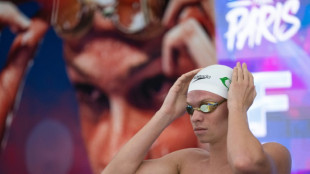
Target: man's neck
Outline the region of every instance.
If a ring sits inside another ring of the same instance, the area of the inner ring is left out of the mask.
[[[209,143],[208,148],[208,149],[210,156],[210,164],[212,164],[212,166],[217,166],[215,165],[223,166],[227,164],[228,164],[227,151],[227,143],[226,138],[223,138],[222,141],[221,141],[214,143]]]

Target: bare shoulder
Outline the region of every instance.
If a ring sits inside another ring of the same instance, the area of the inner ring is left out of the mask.
[[[263,144],[264,151],[267,153],[269,157],[271,157],[274,164],[277,170],[277,173],[281,173],[285,174],[285,173],[289,174],[291,170],[291,156],[289,150],[284,146],[278,143],[272,142],[268,143]]]
[[[264,151],[270,155],[274,157],[280,157],[280,159],[289,159],[291,158],[289,150],[284,146],[278,143],[274,142],[269,142],[271,143],[267,143],[263,144]]]

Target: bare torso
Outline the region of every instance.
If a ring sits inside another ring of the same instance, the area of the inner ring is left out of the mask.
[[[229,165],[226,160],[217,163],[216,161],[211,158],[209,152],[205,150],[196,148],[192,148],[190,149],[186,149],[175,153],[180,153],[180,158],[182,158],[179,171],[180,174],[231,174],[233,173]]]
[[[226,152],[217,154],[212,157],[208,151],[203,149],[197,148],[189,148],[173,152],[163,157],[158,159],[148,160],[144,161],[142,165],[141,164],[136,174],[155,174],[159,173],[164,174],[232,174],[233,172],[227,161],[227,156]]]

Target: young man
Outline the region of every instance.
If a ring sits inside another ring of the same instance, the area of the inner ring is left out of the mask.
[[[109,164],[103,172],[103,174],[147,173],[148,174],[176,174],[180,173],[184,174],[217,173],[230,173],[289,174],[291,167],[291,159],[289,151],[283,146],[277,143],[268,143],[261,145],[259,141],[255,138],[249,129],[247,118],[247,110],[251,105],[256,95],[252,74],[247,69],[246,63],[241,66],[238,62],[234,69],[221,65],[212,65],[202,70],[196,75],[199,70],[192,71],[181,76],[171,88],[161,108],[147,124],[124,146]],[[185,108],[189,114],[194,132],[201,143],[208,143],[208,150],[196,148],[186,149],[173,152],[159,159],[148,160],[144,160],[145,156],[155,140],[161,133],[166,128],[175,120],[184,114]]]

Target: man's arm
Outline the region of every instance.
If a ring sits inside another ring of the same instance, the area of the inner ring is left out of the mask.
[[[189,82],[192,78],[200,69],[197,69],[181,76],[170,89],[161,108],[145,126],[124,146],[112,160],[101,174],[130,174],[138,172],[139,173],[151,173],[149,172],[158,173],[177,173],[176,159],[171,155],[158,159],[154,160],[143,161],[145,157],[151,146],[165,128],[172,122],[179,117],[183,115],[185,111],[186,101],[186,96]]]
[[[282,146],[278,144],[269,145],[268,147],[264,148],[254,135],[250,131],[247,119],[247,110],[251,105],[256,95],[256,93],[252,74],[247,69],[246,63],[241,66],[239,62],[233,71],[232,82],[229,89],[228,100],[228,107],[229,111],[228,122],[227,148],[228,152],[228,160],[235,173],[257,173],[261,174],[266,173],[270,174],[273,173],[290,174],[290,165],[286,165],[290,162],[290,156],[288,151]]]

